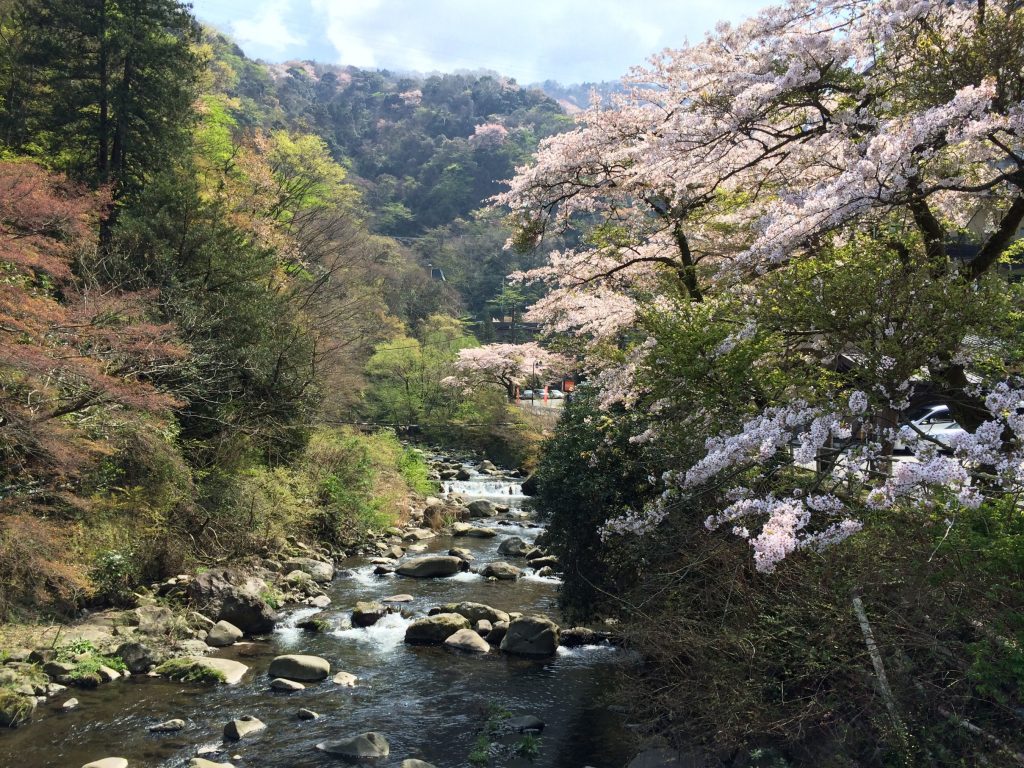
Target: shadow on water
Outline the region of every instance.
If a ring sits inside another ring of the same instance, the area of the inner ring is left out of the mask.
[[[59,710],[66,696],[53,699],[30,726],[0,733],[0,766],[27,768],[75,768],[103,756],[120,755],[133,766],[183,767],[204,748],[208,759],[244,767],[299,768],[340,764],[314,751],[314,744],[370,730],[382,732],[391,744],[391,758],[382,765],[393,766],[413,756],[446,768],[465,767],[489,707],[497,705],[517,715],[534,714],[546,723],[536,768],[621,768],[630,757],[630,740],[620,717],[604,705],[618,675],[636,660],[622,651],[602,646],[560,650],[554,658],[541,661],[513,658],[494,652],[485,656],[456,655],[441,648],[406,646],[402,638],[411,619],[394,613],[370,628],[352,628],[348,617],[355,602],[407,592],[414,600],[404,606],[410,616],[424,615],[432,606],[457,601],[482,602],[507,611],[534,612],[557,616],[557,579],[528,576],[516,582],[490,582],[473,574],[426,580],[374,576],[365,558],[339,563],[340,575],[329,587],[332,604],[325,613],[334,630],[317,636],[295,628],[296,622],[316,611],[304,607],[290,612],[275,632],[265,640],[235,646],[220,654],[249,664],[251,670],[237,686],[202,687],[140,677],[74,693],[81,705],[68,713]],[[473,521],[500,531],[494,539],[438,537],[427,541],[426,553],[445,552],[453,545],[469,548],[476,557],[475,567],[506,558],[496,552],[502,539],[513,534],[531,541],[541,530],[522,514],[524,499],[513,479],[475,475],[469,481],[445,482],[447,492],[512,506],[513,525],[502,525],[499,519]],[[328,658],[334,671],[349,671],[360,679],[355,689],[338,686],[328,680],[290,695],[269,691],[266,670],[272,658],[281,653],[308,653]],[[266,722],[267,730],[236,744],[226,745],[220,736],[225,722],[248,713]],[[176,734],[150,734],[147,727],[170,718],[184,718],[188,727]],[[300,721],[296,713],[304,706],[321,714],[318,720]],[[503,762],[504,758],[493,765],[521,765],[523,761]]]

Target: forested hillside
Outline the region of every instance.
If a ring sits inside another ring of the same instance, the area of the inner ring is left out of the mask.
[[[517,266],[499,256],[506,234],[496,215],[479,222],[470,215],[535,147],[537,139],[565,124],[555,102],[496,77],[438,76],[422,80],[309,64],[273,68],[247,60],[224,36],[202,28],[176,0],[137,4],[30,0],[3,3],[0,49],[0,238],[0,442],[3,497],[0,515],[0,614],[28,604],[72,608],[89,600],[113,599],[140,578],[153,578],[196,559],[246,555],[287,533],[344,543],[386,519],[420,480],[394,441],[385,448],[330,426],[364,419],[408,424],[430,419],[457,349],[477,343],[456,317],[465,307],[457,288],[490,281]],[[456,280],[433,280],[423,258],[388,234],[420,234],[474,231],[474,241],[445,263]],[[400,349],[404,360],[421,341],[430,354],[411,362],[420,367],[418,394],[397,406],[387,392],[396,370],[381,361],[380,344]],[[504,404],[485,399],[479,409],[463,401],[464,421],[504,421]],[[469,266],[486,249],[493,261]],[[442,408],[433,423],[455,415]]]

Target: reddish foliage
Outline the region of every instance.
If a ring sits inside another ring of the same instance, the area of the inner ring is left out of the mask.
[[[74,262],[95,248],[95,223],[105,197],[78,188],[30,163],[0,162],[0,427],[0,456],[8,479],[28,471],[33,475],[63,475],[83,463],[96,449],[63,418],[101,404],[154,412],[176,405],[173,399],[146,382],[148,374],[182,356],[183,350],[174,342],[172,326],[150,322],[146,315],[150,295],[84,284],[74,276]]]

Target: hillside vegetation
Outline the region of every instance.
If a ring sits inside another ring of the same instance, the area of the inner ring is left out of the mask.
[[[0,618],[28,609],[72,610],[88,602],[116,598],[131,582],[176,572],[191,563],[245,557],[285,534],[347,544],[403,511],[406,494],[430,490],[392,432],[366,438],[343,424],[368,420],[394,425],[460,419],[481,429],[509,421],[506,403],[460,397],[456,415],[438,394],[457,347],[475,344],[471,328],[460,323],[459,282],[436,281],[412,249],[389,236],[461,224],[546,134],[565,123],[555,102],[497,77],[438,76],[417,82],[380,73],[307,64],[281,67],[253,63],[219,33],[201,29],[184,5],[173,0],[136,4],[26,0],[0,4],[0,239],[0,584]],[[422,385],[415,399],[400,405],[389,393],[401,368],[388,362],[386,350],[422,343],[430,355],[418,361]],[[465,266],[479,248],[460,254]]]

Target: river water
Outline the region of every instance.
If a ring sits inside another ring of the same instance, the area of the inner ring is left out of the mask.
[[[114,755],[128,759],[131,767],[178,768],[205,749],[205,758],[244,767],[291,768],[336,765],[341,762],[315,751],[314,744],[372,730],[383,733],[392,750],[383,766],[396,766],[405,758],[421,758],[441,768],[465,767],[490,706],[499,706],[515,715],[535,715],[545,722],[539,754],[532,763],[497,747],[491,766],[554,768],[620,768],[629,761],[631,743],[620,715],[607,705],[617,677],[635,662],[627,653],[605,645],[560,650],[551,660],[526,660],[497,653],[467,656],[436,647],[409,647],[402,641],[409,622],[439,604],[462,601],[481,602],[506,611],[547,614],[558,621],[557,579],[528,575],[515,582],[492,582],[470,572],[443,579],[416,579],[374,575],[367,558],[339,562],[339,575],[327,590],[333,601],[325,613],[335,629],[315,635],[295,628],[294,623],[318,611],[306,607],[287,613],[279,628],[265,640],[224,649],[218,655],[238,659],[252,668],[239,685],[200,687],[141,676],[105,685],[94,691],[70,691],[39,708],[35,723],[15,730],[0,729],[0,767],[77,768],[90,761]],[[513,534],[530,541],[541,531],[523,510],[524,498],[514,480],[474,473],[470,481],[445,481],[445,491],[471,499],[484,498],[512,507],[508,516],[472,522],[498,528],[499,535],[492,539],[440,536],[427,541],[426,553],[446,553],[451,546],[467,547],[475,556],[475,569],[495,560],[517,561],[497,554],[500,541]],[[314,654],[330,660],[332,672],[347,671],[359,677],[356,688],[341,687],[328,680],[295,693],[270,692],[266,670],[273,656],[285,653]],[[369,628],[352,628],[348,617],[357,601],[383,598],[400,592],[415,598],[404,606],[412,617],[391,614]],[[220,740],[224,723],[243,715],[254,715],[268,725],[266,731],[229,746]],[[184,718],[188,728],[175,734],[150,734],[147,727],[171,718]],[[319,720],[299,721],[296,712],[304,706],[321,714]],[[59,710],[67,695],[76,695],[81,705],[67,713]]]

